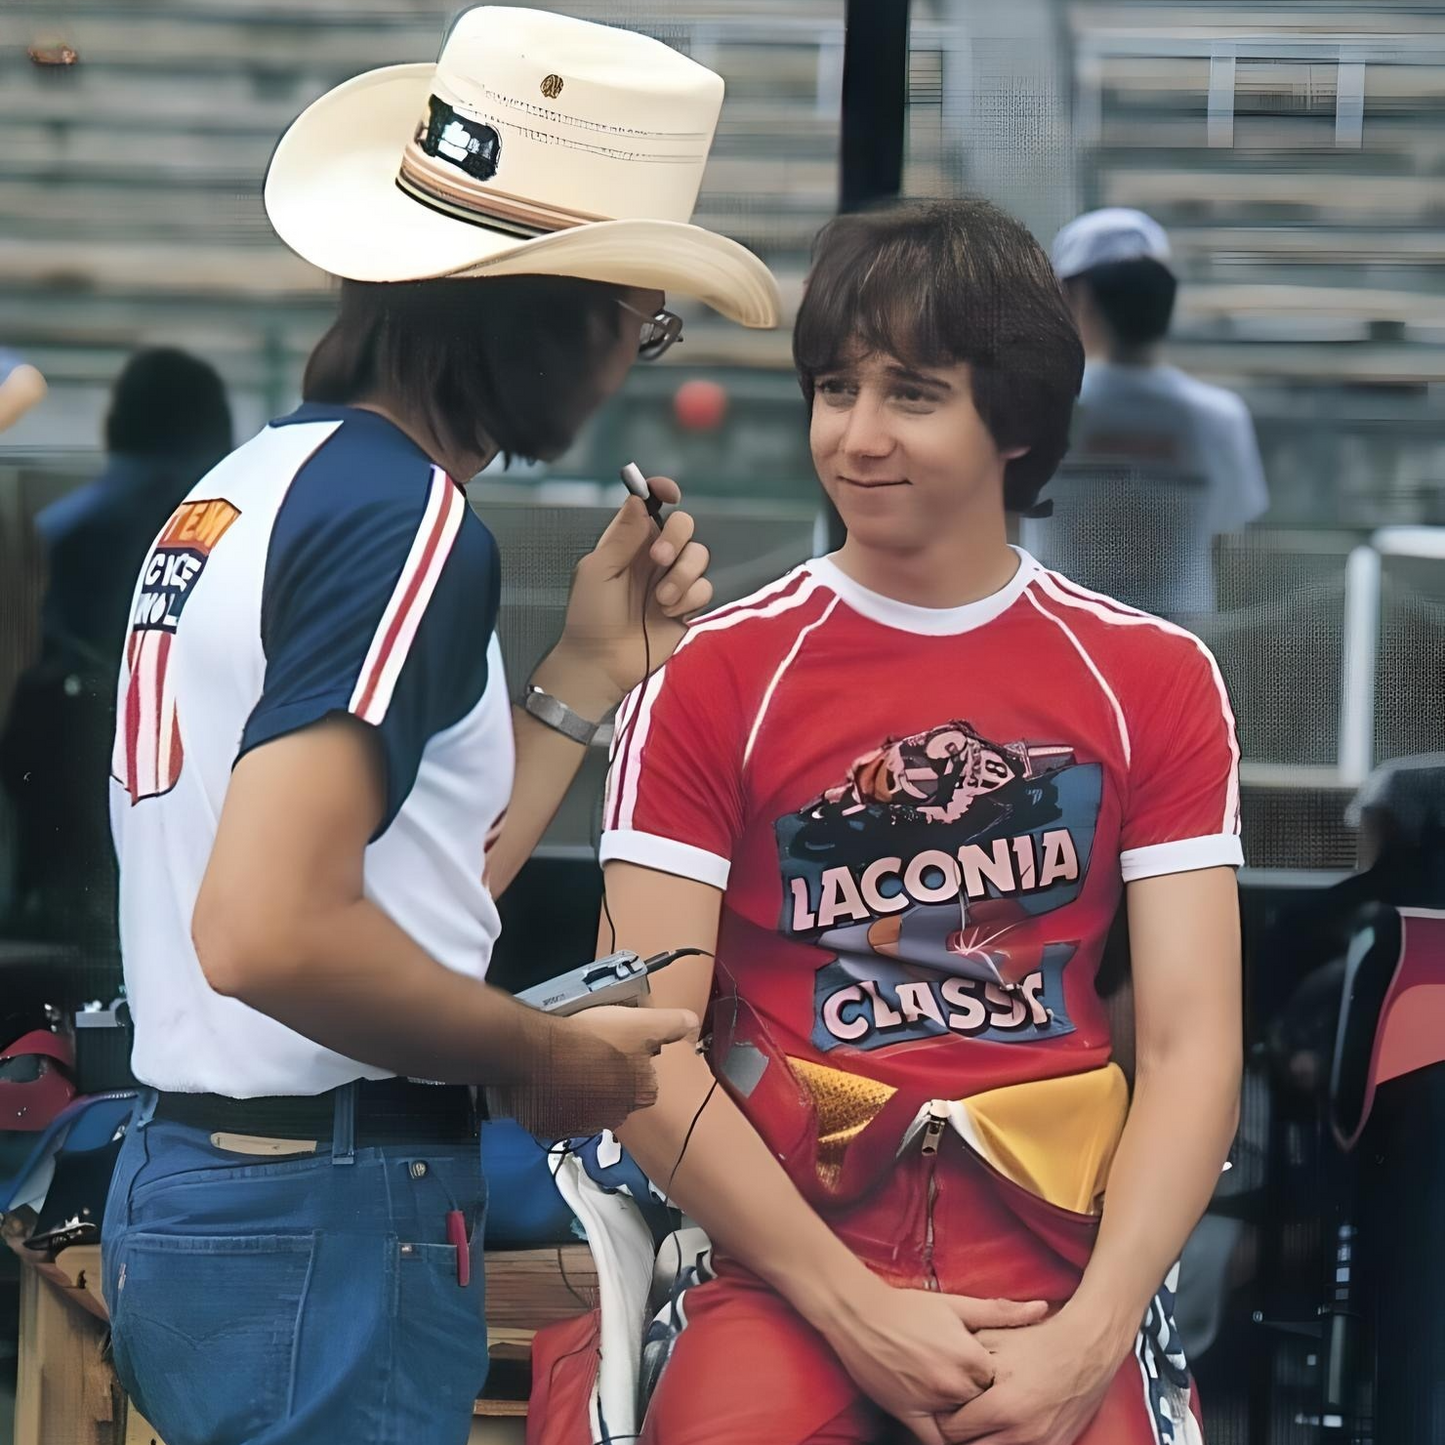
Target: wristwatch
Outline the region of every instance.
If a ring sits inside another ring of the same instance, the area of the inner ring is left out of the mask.
[[[600,739],[610,742],[612,727],[606,721],[595,723],[584,718],[563,702],[535,685],[529,685],[520,703],[523,710],[546,725],[585,747]]]

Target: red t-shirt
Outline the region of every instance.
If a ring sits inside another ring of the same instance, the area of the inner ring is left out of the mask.
[[[921,609],[867,591],[824,558],[695,623],[668,664],[629,697],[618,716],[601,854],[725,889],[718,948],[718,996],[734,987],[786,1053],[929,1097],[952,1096],[1099,1067],[1110,1057],[1109,1027],[1093,981],[1124,881],[1241,862],[1237,741],[1227,692],[1208,648],[1184,630],[1079,587],[1022,554],[1017,575],[997,594],[956,609]]]

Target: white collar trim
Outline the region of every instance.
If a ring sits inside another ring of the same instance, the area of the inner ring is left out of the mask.
[[[1020,561],[1014,576],[998,591],[984,598],[952,608],[929,608],[906,603],[869,590],[847,575],[830,556],[815,558],[805,564],[806,570],[837,595],[854,611],[885,626],[916,634],[941,636],[962,634],[977,629],[998,617],[1014,604],[1041,569],[1035,559],[1021,548],[1013,547]]]

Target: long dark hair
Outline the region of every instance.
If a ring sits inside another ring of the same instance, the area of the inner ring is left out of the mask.
[[[573,278],[522,276],[391,283],[341,282],[339,315],[310,356],[303,379],[304,400],[335,404],[385,399],[408,415],[423,417],[449,452],[485,454],[494,446],[507,456],[550,460],[566,450],[596,403],[595,364],[615,344],[628,315],[618,304],[625,291],[615,286]]]

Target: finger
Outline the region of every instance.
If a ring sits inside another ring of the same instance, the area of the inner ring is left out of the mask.
[[[977,1345],[972,1336],[965,1335],[957,1344],[950,1343],[947,1360],[942,1362],[940,1370],[933,1383],[932,1398],[940,1408],[955,1408],[978,1397],[992,1386],[996,1372],[994,1357]]]
[[[676,562],[670,570],[659,582],[655,593],[658,604],[670,615],[676,615],[680,603],[695,583],[703,577],[711,560],[709,551],[705,545],[697,542],[689,542],[682,550]]]
[[[952,1445],[956,1442],[981,1442],[991,1437],[1011,1423],[990,1398],[991,1392],[986,1392],[958,1410],[938,1416],[936,1422],[944,1439]]]
[[[674,479],[664,476],[647,477],[649,489],[653,495],[665,505],[674,505],[681,501],[682,493],[678,484]]]
[[[657,1009],[648,1011],[648,1022],[650,1026],[649,1039],[652,1053],[659,1053],[664,1045],[685,1040],[694,1041],[699,1037],[700,1023],[696,1013],[683,1009]]]
[[[658,567],[669,567],[692,539],[695,529],[695,522],[691,515],[682,511],[674,511],[667,519],[660,533],[650,547],[649,558]]]
[[[693,584],[679,605],[668,610],[668,615],[673,618],[684,619],[706,609],[713,599],[714,593],[713,583],[705,576]]]
[[[954,1361],[960,1386],[952,1401],[955,1405],[975,1398],[993,1385],[997,1372],[996,1359],[984,1349],[971,1334],[965,1333],[960,1341]]]
[[[969,1330],[1013,1328],[1037,1323],[1045,1318],[1049,1307],[1045,1301],[1018,1302],[1000,1299],[983,1299],[947,1294],[944,1298]]]

